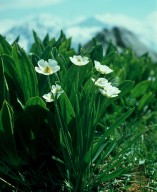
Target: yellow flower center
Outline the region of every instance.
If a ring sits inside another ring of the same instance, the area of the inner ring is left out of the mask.
[[[79,58],[76,60],[79,62],[81,62],[81,59]]]
[[[46,66],[43,71],[45,72],[43,73],[51,73],[53,71],[51,67],[47,66]]]

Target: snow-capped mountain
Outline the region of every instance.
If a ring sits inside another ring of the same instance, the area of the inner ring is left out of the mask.
[[[38,35],[42,40],[47,33],[52,37],[56,37],[56,39],[59,35],[61,30],[63,30],[67,37],[72,37],[73,47],[74,45],[75,48],[78,43],[84,44],[94,37],[96,34],[104,28],[108,28],[111,26],[108,24],[106,24],[100,21],[94,17],[78,20],[76,20],[76,22],[71,23],[71,22],[64,20],[62,20],[53,16],[47,15],[40,15],[42,16],[30,18],[24,22],[16,25],[9,30],[4,33],[4,34],[9,42],[11,43],[15,40],[17,36],[20,36],[20,40],[19,43],[24,49],[28,50],[33,41],[33,39],[32,30],[36,31]]]
[[[20,37],[19,44],[26,50],[28,50],[33,41],[33,30],[36,31],[40,38],[43,39],[44,37],[47,33],[51,36],[54,37],[52,36],[58,37],[61,29],[62,29],[65,23],[64,21],[52,16],[48,15],[42,15],[38,17],[31,17],[29,18],[25,21],[17,24],[9,30],[4,33],[4,36],[5,34],[7,40],[11,43],[15,40],[18,35]]]
[[[9,30],[4,33],[8,41],[11,43],[15,40],[17,36],[20,36],[19,44],[26,50],[28,50],[33,41],[33,35],[32,30],[36,31],[39,37],[43,39],[47,33],[52,37],[58,38],[61,30],[63,30],[67,37],[72,37],[72,44],[75,49],[80,42],[83,46],[99,33],[105,29],[112,32],[112,28],[117,24],[113,22],[109,22],[108,18],[106,19],[102,17],[95,16],[88,18],[83,18],[73,21],[73,22],[66,20],[50,15],[40,15],[42,16],[32,17],[28,18],[27,20],[17,24]],[[125,27],[128,32],[120,30],[122,36],[124,40],[130,42],[131,46],[135,43],[137,44],[138,41],[143,44],[143,50],[149,50],[153,51],[157,50],[157,40],[155,40],[150,37],[155,37],[155,30],[150,28],[146,28],[142,25],[137,28],[131,28],[134,30],[130,30],[131,26],[124,23],[122,24],[118,23],[118,27]],[[143,29],[139,29],[139,27],[143,27]],[[131,31],[131,36],[130,34],[129,30]],[[110,35],[107,36],[110,38]],[[113,41],[113,35],[112,38]],[[135,46],[138,47],[138,45]]]
[[[134,33],[123,27],[111,27],[113,28],[109,29],[106,28],[100,32],[96,34],[95,39],[96,39],[98,43],[102,43],[104,49],[104,53],[105,52],[110,41],[112,41],[112,42],[119,52],[123,51],[126,48],[131,48],[137,56],[141,56],[146,53],[149,53],[150,58],[151,56],[152,61],[157,62],[157,52],[154,51],[150,49],[142,42],[140,40],[137,35],[134,34]],[[83,46],[87,49],[91,47],[93,43],[91,39],[86,45]]]
[[[110,25],[105,23],[101,21],[95,17],[94,16],[89,18],[84,19],[76,24],[79,25],[81,27],[86,27],[84,28],[93,27],[99,27],[104,28],[105,27],[109,27]]]

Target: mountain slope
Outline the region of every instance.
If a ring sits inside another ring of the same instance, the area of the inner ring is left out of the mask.
[[[103,44],[104,50],[105,51],[107,47],[109,42],[111,41],[120,52],[124,49],[127,48],[131,48],[137,56],[141,56],[146,53],[148,53],[154,63],[155,62],[157,61],[157,53],[154,51],[150,49],[142,42],[140,40],[134,33],[130,31],[123,27],[114,27],[110,29],[108,29],[106,28],[100,32],[95,36],[96,41]],[[86,48],[91,47],[93,42],[92,43],[92,40],[87,43],[86,43],[84,47]]]
[[[19,23],[4,34],[9,42],[11,43],[15,40],[17,36],[20,36],[20,40],[19,43],[24,49],[28,50],[33,41],[33,37],[32,30],[36,31],[38,35],[42,40],[47,33],[51,36],[49,37],[54,37],[58,38],[61,28],[65,33],[67,37],[72,37],[73,48],[77,48],[78,44],[86,45],[92,38],[96,36],[96,39],[100,42],[106,43],[112,40],[115,45],[120,49],[126,47],[130,47],[135,51],[138,56],[144,54],[145,52],[149,52],[152,59],[157,61],[157,57],[154,51],[151,50],[151,44],[150,39],[145,38],[145,34],[138,35],[127,29],[123,27],[116,26],[115,28],[113,24],[106,23],[96,17],[85,18],[79,21],[72,22],[60,19],[56,17],[49,15],[43,15],[39,17],[31,17],[23,23]],[[153,42],[155,47],[157,43]]]

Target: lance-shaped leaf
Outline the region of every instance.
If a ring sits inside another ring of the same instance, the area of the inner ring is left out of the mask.
[[[8,90],[8,86],[5,78],[3,64],[1,58],[0,61],[0,109],[2,105],[2,104],[5,99],[8,100],[8,93],[9,95]]]
[[[15,166],[19,165],[20,161],[20,159],[18,156],[17,152],[15,139],[14,126],[14,113],[10,105],[5,101],[4,101],[1,112],[0,117],[0,122],[1,120],[0,127],[0,145],[2,150],[0,152],[3,158],[8,161],[8,163]]]
[[[72,119],[76,116],[72,105],[65,92],[60,96],[59,101],[59,103],[61,111],[62,118],[63,116],[66,124],[69,124]]]
[[[24,51],[16,44],[14,44],[12,52],[12,56],[14,60],[15,65],[16,73],[18,77],[17,81],[19,81],[20,86],[22,90],[24,97],[26,103],[28,99],[35,96],[38,96],[38,85],[36,73],[33,65]]]
[[[1,34],[0,36],[0,55],[3,54],[8,54],[9,55],[11,51],[12,47],[11,49],[11,46]]]

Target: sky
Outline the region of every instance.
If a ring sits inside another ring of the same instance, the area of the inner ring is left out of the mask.
[[[43,13],[50,13],[60,17],[65,17],[69,19],[70,18],[77,17],[81,15],[86,16],[91,16],[94,14],[103,14],[107,12],[113,13],[114,14],[119,13],[135,18],[144,20],[150,13],[157,11],[157,0],[0,0],[0,19],[17,19],[26,17],[29,15],[31,15]]]
[[[138,32],[138,30],[142,30],[146,28],[149,29],[149,34],[157,40],[156,33],[157,35],[157,27],[156,23],[157,19],[157,0],[0,0],[0,33],[5,33],[10,28],[16,24],[20,23],[20,22],[25,20],[32,16],[36,16],[46,14],[51,14],[62,19],[70,20],[68,22],[75,22],[79,18],[97,16],[97,18],[104,20],[110,23],[120,25],[127,26],[130,30],[132,28]]]
[[[157,12],[157,0],[0,0],[0,21],[4,20],[7,21],[23,19],[31,15],[38,15],[42,13],[51,14],[52,14],[59,17],[69,19],[74,19],[77,17],[83,16],[87,16],[89,17],[93,15],[100,14],[108,13],[113,14],[118,14],[125,15],[132,18],[139,20],[143,20],[143,21],[148,17],[155,12]]]

